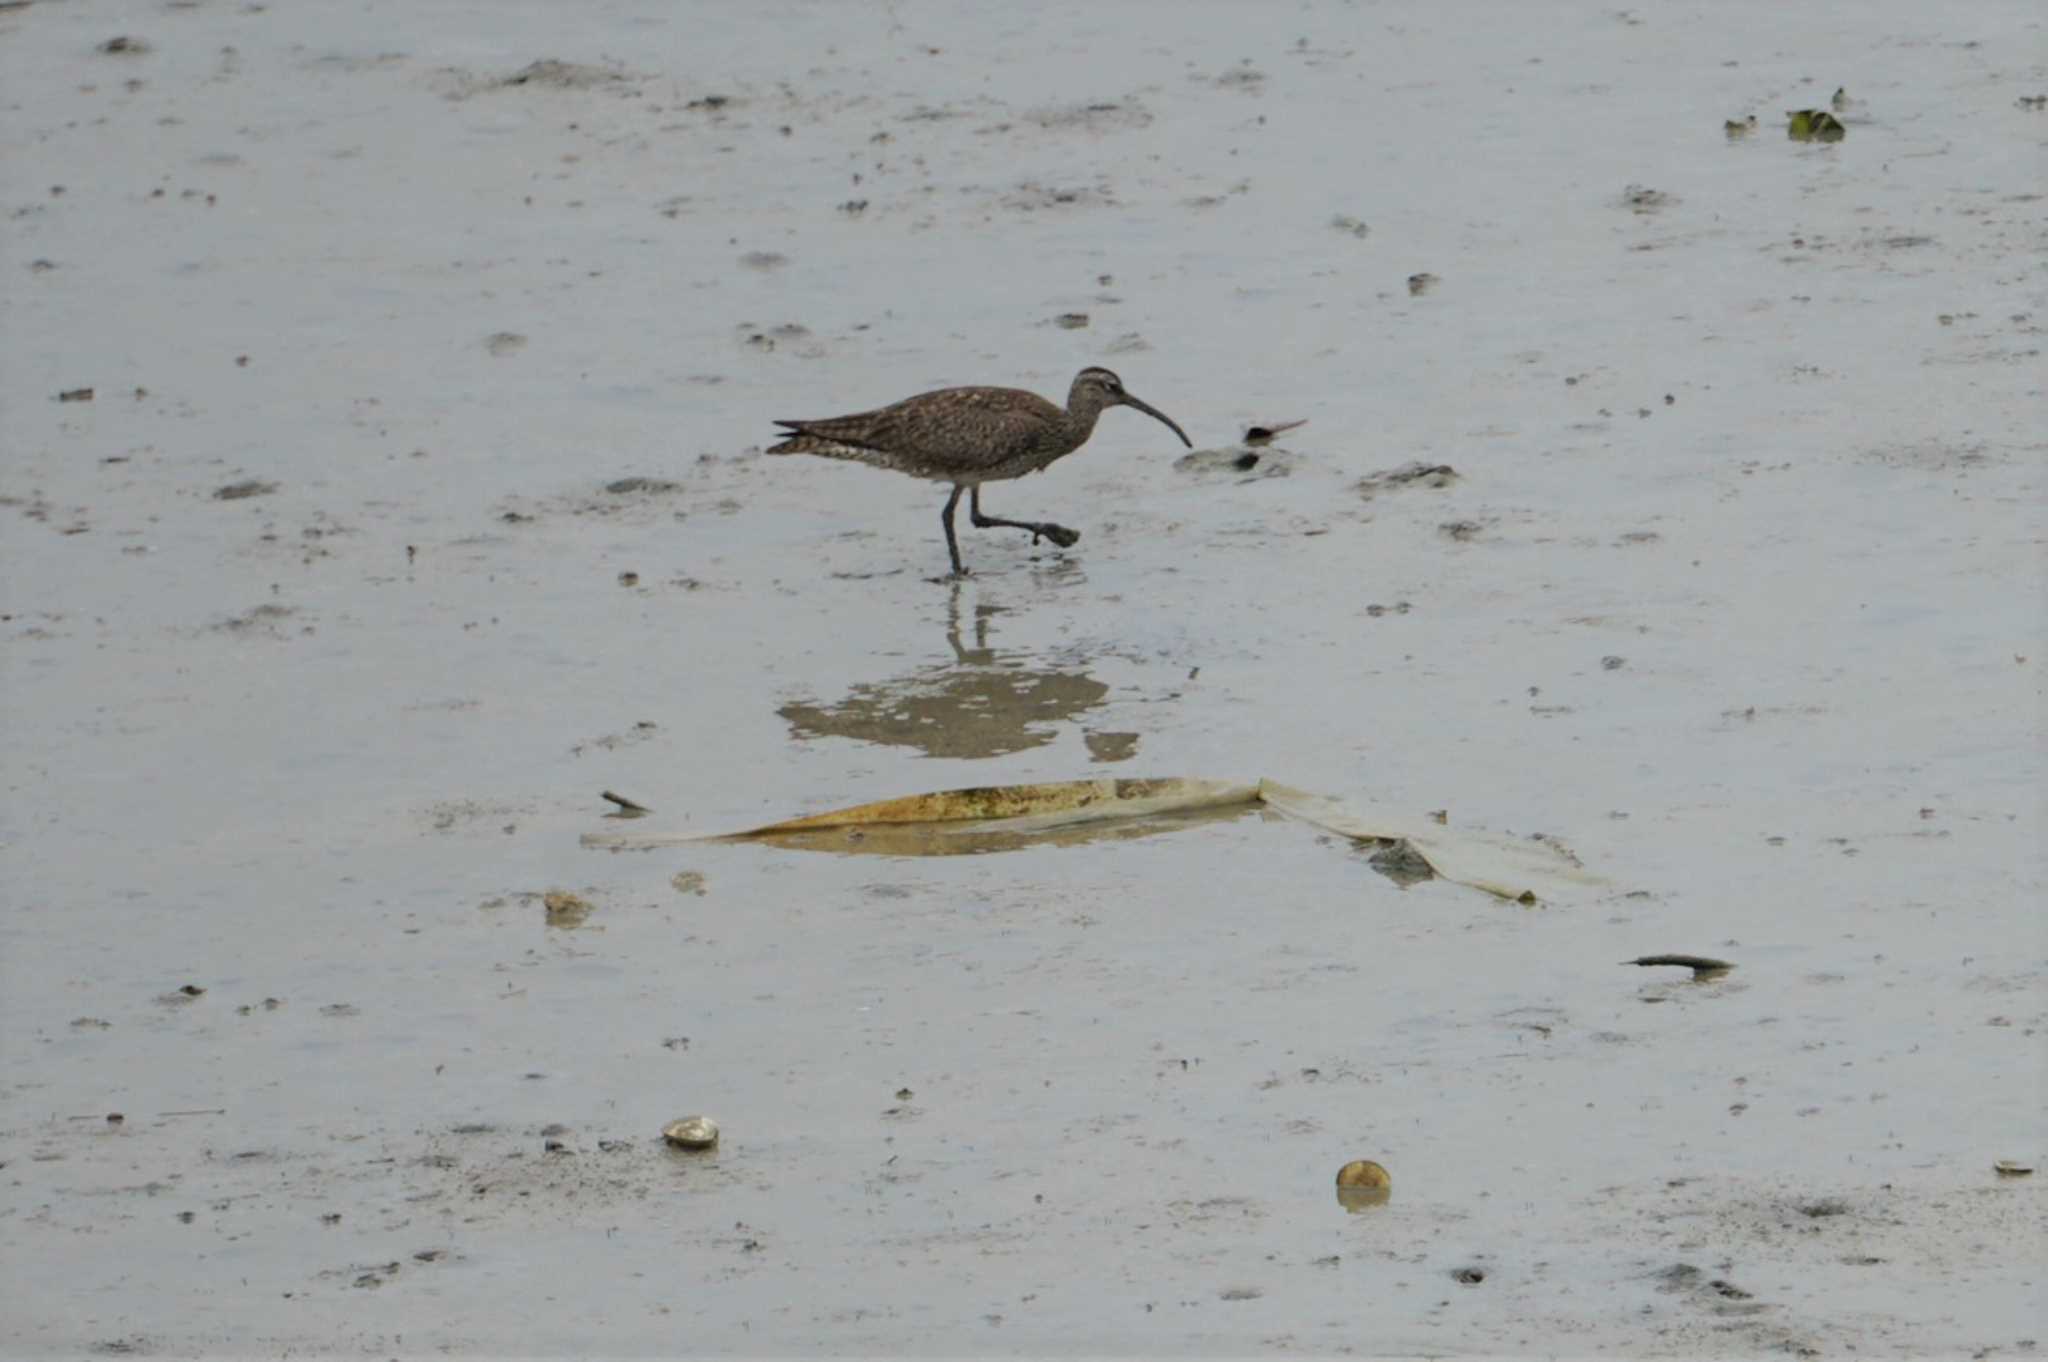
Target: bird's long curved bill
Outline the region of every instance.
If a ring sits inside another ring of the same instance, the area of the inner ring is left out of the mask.
[[[1164,424],[1182,439],[1184,445],[1192,449],[1192,442],[1178,424],[1157,409],[1125,392],[1122,400],[1123,404],[1144,412]]]

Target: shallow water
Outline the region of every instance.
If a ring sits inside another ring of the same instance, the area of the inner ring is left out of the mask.
[[[5,361],[0,368],[6,919],[0,925],[0,1291],[21,1353],[838,1351],[1966,1353],[2039,1337],[2040,1191],[1990,1164],[2037,1157],[2042,1135],[2040,143],[2041,20],[2032,6],[1577,10],[1119,5],[1017,10],[506,5],[467,9],[36,5],[0,13]],[[656,810],[644,826],[704,834],[921,790],[1107,775],[1264,776],[1499,832],[1558,836],[1613,888],[1532,912],[1442,882],[1397,889],[1356,849],[1285,819],[1223,819],[1137,838],[909,860],[721,843],[630,855],[581,849],[617,790]],[[951,382],[1014,383],[1054,395],[1087,363],[1108,363],[1208,449],[1301,417],[1243,478],[1198,465],[1153,421],[1113,410],[1081,453],[986,497],[988,511],[1079,528],[1072,551],[962,528],[972,579],[942,585],[941,489],[845,464],[761,456],[772,417],[856,410]],[[1778,120],[1841,87],[1845,141],[1793,145]],[[1392,1171],[1388,1205],[1348,1214],[1331,1181],[1355,1157]],[[666,1150],[661,1124],[703,1111],[726,1132],[714,1156]],[[1616,963],[1662,951],[1734,960],[1718,982]],[[490,85],[544,57],[593,67],[592,79]],[[540,894],[560,887],[595,905],[576,929],[549,928]],[[1456,470],[1444,485],[1360,483],[1417,460]]]

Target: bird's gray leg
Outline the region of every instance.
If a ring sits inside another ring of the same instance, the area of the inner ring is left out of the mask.
[[[1072,546],[1080,537],[1078,532],[1056,524],[1025,522],[985,516],[979,505],[979,485],[972,487],[970,502],[970,521],[976,528],[1007,527],[1030,531],[1034,545],[1041,536],[1063,548]]]
[[[942,512],[942,522],[949,551],[954,577],[963,577],[967,575],[958,549],[954,526],[954,514],[964,488],[956,484]]]

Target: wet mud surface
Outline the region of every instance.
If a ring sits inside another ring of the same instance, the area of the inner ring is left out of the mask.
[[[0,1311],[20,1355],[990,1352],[2026,1356],[2040,1346],[2042,988],[2040,195],[2039,20],[2031,9],[1498,10],[1482,27],[1432,7],[1061,6],[1034,17],[848,4],[739,20],[725,7],[505,5],[486,28],[452,9],[36,2],[0,5],[0,440],[0,858]],[[608,853],[579,839],[623,827],[711,834],[923,790],[1181,774],[1273,779],[1572,851],[1608,884],[1531,908],[1489,897],[1298,821],[1247,810],[936,857],[727,842]],[[1018,385],[1051,396],[1100,363],[1186,426],[1194,453],[1129,411],[1045,473],[984,489],[988,514],[1074,527],[1072,548],[960,526],[971,578],[943,583],[942,485],[763,449],[786,411],[861,411],[951,383]],[[1842,137],[1788,138],[1786,112],[1827,109]],[[1391,1175],[1383,1199],[1333,1184],[1360,1159]],[[661,1132],[701,1114],[721,1133],[693,1151]]]

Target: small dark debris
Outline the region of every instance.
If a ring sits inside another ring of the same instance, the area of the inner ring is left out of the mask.
[[[839,211],[851,217],[856,217],[864,213],[870,202],[865,199],[851,199],[841,203],[838,207]]]
[[[1787,136],[1790,140],[1803,141],[1840,142],[1846,135],[1846,129],[1832,112],[1808,109],[1788,112]]]
[[[1367,860],[1373,869],[1402,888],[1436,879],[1436,873],[1426,858],[1405,840],[1392,840],[1378,845]]]
[[[1232,467],[1238,471],[1249,471],[1257,466],[1261,456],[1256,451],[1246,451],[1232,460]]]
[[[731,103],[731,97],[723,95],[712,94],[689,101],[685,107],[691,109],[714,111],[724,108]]]
[[[1619,670],[1627,664],[1625,658],[1619,655],[1607,655],[1602,658],[1601,663],[1603,669],[1610,671]]]
[[[415,1252],[412,1256],[417,1262],[428,1263],[437,1261],[444,1256],[446,1251],[441,1249],[428,1249]]]
[[[1744,1300],[1751,1299],[1754,1294],[1722,1279],[1716,1279],[1709,1282],[1709,1287],[1719,1295],[1727,1299],[1738,1300]]]
[[[1736,967],[1732,963],[1712,958],[1680,954],[1660,954],[1641,957],[1620,963],[1628,965],[1651,967],[1667,966],[1693,969],[1695,980],[1715,979]]]
[[[97,51],[111,55],[144,55],[151,51],[151,45],[143,39],[127,35],[119,35],[104,41],[97,46]]]
[[[56,398],[60,403],[89,402],[94,400],[95,389],[91,387],[83,387],[75,389],[60,391]]]
[[[601,792],[601,798],[617,806],[621,812],[638,816],[647,814],[652,811],[632,800],[608,790]]]
[[[330,1212],[321,1214],[320,1220],[323,1225],[329,1226],[338,1225],[342,1220],[342,1213],[336,1212]]]
[[[1307,424],[1305,419],[1274,423],[1270,425],[1255,425],[1248,428],[1243,438],[1243,443],[1254,446],[1262,446],[1268,444],[1279,435]]]
[[[624,495],[641,494],[654,495],[682,491],[682,484],[669,480],[637,476],[618,479],[606,484],[603,490],[611,495]]]
[[[1668,1292],[1695,1288],[1703,1274],[1700,1268],[1693,1265],[1681,1262],[1652,1275],[1661,1283],[1660,1290]]]
[[[1795,1208],[1799,1213],[1811,1219],[1825,1219],[1849,1214],[1851,1209],[1848,1203],[1839,1199],[1827,1198],[1798,1204]]]
[[[1054,318],[1055,325],[1063,329],[1081,329],[1086,327],[1091,323],[1089,314],[1076,312],[1062,313]]]
[[[1382,492],[1408,486],[1417,485],[1438,489],[1445,488],[1458,479],[1455,470],[1448,464],[1427,464],[1416,460],[1400,466],[1369,475],[1355,484],[1360,496],[1370,499]]]
[[[1481,1268],[1474,1266],[1465,1266],[1453,1270],[1451,1274],[1453,1280],[1468,1286],[1480,1284],[1486,1279],[1486,1272]]]
[[[1460,520],[1441,523],[1438,531],[1456,542],[1468,542],[1477,537],[1485,528],[1480,522],[1469,520]]]
[[[125,1120],[124,1114],[119,1112],[111,1112],[106,1115],[105,1120],[108,1125],[113,1126],[117,1126],[123,1124]]]
[[[1654,214],[1672,205],[1676,201],[1674,197],[1663,191],[1640,185],[1629,185],[1624,192],[1624,203],[1634,212],[1640,215]]]
[[[245,499],[272,494],[279,490],[279,484],[254,478],[228,484],[216,489],[212,494],[212,499],[226,501]]]
[[[177,1213],[176,1218],[180,1223],[189,1224],[193,1223],[196,1219],[196,1213],[190,1210],[185,1210]]]

